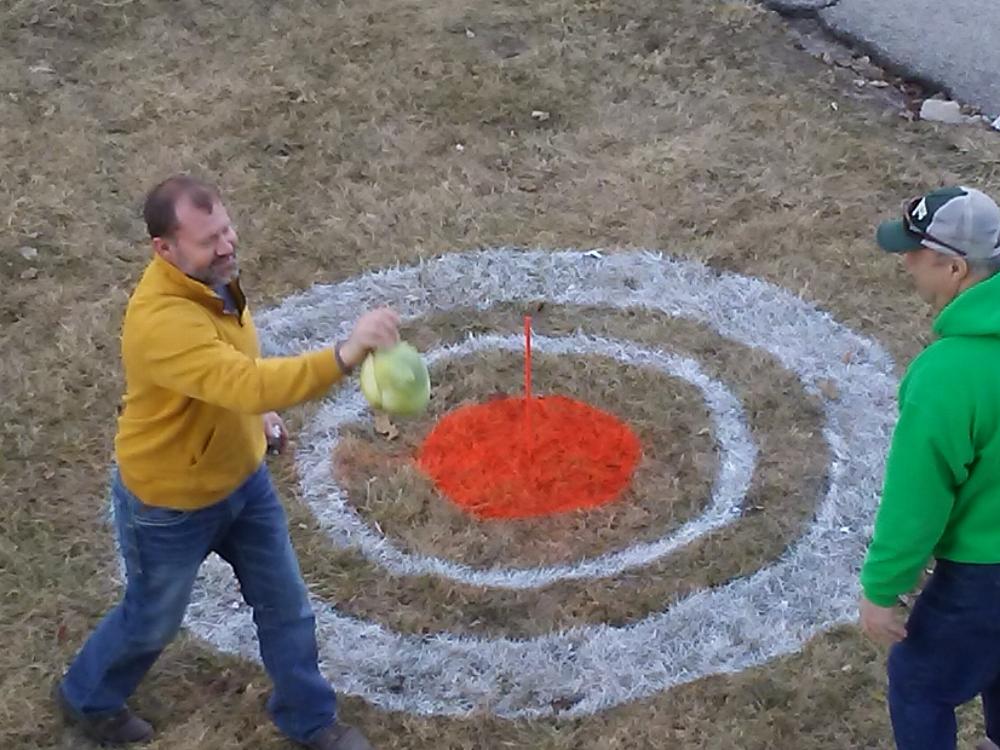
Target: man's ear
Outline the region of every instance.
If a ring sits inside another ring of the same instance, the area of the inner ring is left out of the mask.
[[[156,237],[152,239],[152,246],[155,253],[168,261],[173,258],[172,248],[168,240],[161,237]]]
[[[951,259],[951,268],[953,275],[957,277],[960,281],[964,281],[970,274],[970,268],[966,259],[959,257],[955,257]]]

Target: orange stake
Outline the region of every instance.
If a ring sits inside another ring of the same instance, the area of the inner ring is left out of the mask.
[[[534,438],[532,420],[532,375],[531,342],[531,317],[527,315],[524,318],[525,348],[524,367],[524,414],[523,443],[521,447],[522,465],[521,469],[526,481],[530,481],[531,468],[533,460],[534,446]]]
[[[531,316],[525,316],[524,321],[525,343],[524,378],[525,386],[525,398],[528,402],[532,397],[532,378],[531,355]]]

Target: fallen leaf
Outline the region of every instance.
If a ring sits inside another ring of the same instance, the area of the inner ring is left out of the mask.
[[[18,249],[18,252],[25,260],[29,261],[33,260],[38,257],[38,251],[36,248],[29,246],[23,246]]]
[[[268,691],[266,685],[257,685],[256,683],[250,682],[242,691],[245,698],[252,701],[260,701]]]
[[[826,398],[830,400],[836,400],[840,397],[840,392],[835,382],[829,379],[822,379],[817,382],[817,386]]]
[[[374,419],[374,426],[377,433],[383,436],[388,440],[391,441],[399,437],[400,433],[398,429],[387,415],[383,413],[377,413]]]
[[[38,277],[38,270],[33,267],[27,269],[21,273],[20,278],[23,280],[30,280],[34,279]]]

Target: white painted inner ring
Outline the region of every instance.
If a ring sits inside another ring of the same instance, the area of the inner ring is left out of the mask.
[[[344,533],[367,559],[396,575],[439,575],[468,585],[516,589],[538,588],[562,581],[606,577],[652,563],[693,540],[736,519],[752,478],[757,454],[739,401],[722,383],[709,377],[693,359],[643,348],[633,344],[579,334],[557,338],[533,336],[533,346],[538,352],[555,355],[576,354],[604,355],[629,365],[651,368],[694,384],[702,393],[710,411],[719,452],[719,470],[709,502],[702,514],[661,538],[597,556],[558,565],[524,568],[498,566],[482,570],[459,562],[407,552],[370,527],[351,505],[345,492],[335,481],[331,468],[331,458],[342,426],[369,418],[370,408],[356,387],[342,389],[316,414],[299,441],[304,447],[298,458],[303,497],[324,529],[335,541]],[[461,343],[436,349],[426,354],[429,364],[488,350],[523,351],[523,338],[513,335],[486,335],[471,337]]]

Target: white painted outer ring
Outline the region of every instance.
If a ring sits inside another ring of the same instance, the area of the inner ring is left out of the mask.
[[[582,626],[529,639],[485,638],[444,633],[424,636],[399,634],[378,624],[342,615],[330,603],[314,598],[323,669],[340,691],[363,698],[387,710],[457,716],[483,711],[504,717],[581,716],[642,698],[707,675],[738,671],[799,649],[805,641],[828,627],[854,620],[858,589],[856,577],[873,516],[895,411],[893,362],[878,344],[857,334],[785,290],[754,278],[716,273],[701,265],[646,252],[595,253],[500,250],[450,255],[419,265],[367,274],[333,286],[317,287],[258,317],[271,354],[290,353],[338,338],[362,308],[389,303],[410,318],[465,306],[485,309],[500,301],[532,301],[614,308],[644,308],[705,323],[724,337],[768,351],[799,376],[806,390],[824,400],[824,436],[831,449],[830,486],[805,534],[774,564],[724,586],[695,593],[670,607],[625,627]],[[234,578],[214,557],[204,567],[186,619],[190,630],[222,651],[259,659],[250,611],[240,603]],[[839,398],[824,398],[820,381],[835,383]]]
[[[538,352],[556,354],[591,354],[609,356],[631,365],[648,367],[691,382],[702,391],[712,416],[720,452],[719,475],[715,483],[712,499],[704,513],[662,538],[568,564],[526,568],[499,567],[483,570],[453,561],[405,552],[372,528],[357,513],[333,478],[330,461],[342,425],[366,419],[369,407],[357,388],[344,388],[326,403],[309,425],[299,441],[304,447],[297,458],[303,497],[324,529],[334,540],[355,546],[367,559],[382,566],[395,575],[439,575],[468,585],[518,589],[539,588],[559,581],[611,576],[655,561],[695,539],[736,519],[752,478],[757,452],[748,430],[740,401],[721,383],[708,377],[693,359],[643,349],[634,345],[579,334],[563,338],[533,337],[533,346]],[[457,345],[443,347],[427,353],[428,364],[491,349],[523,351],[523,339],[517,336],[474,336]]]

